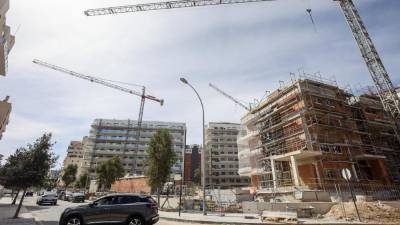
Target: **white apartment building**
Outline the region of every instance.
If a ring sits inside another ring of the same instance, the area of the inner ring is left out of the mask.
[[[137,121],[135,120],[96,119],[92,124],[87,143],[83,146],[84,150],[84,168],[89,169],[91,177],[95,177],[95,169],[100,162],[107,160],[115,156],[119,156],[122,161],[126,173],[130,175],[143,175],[147,157],[146,149],[148,148],[151,137],[155,134],[158,129],[167,129],[173,138],[174,149],[177,156],[177,161],[172,169],[174,174],[180,174],[183,166],[183,155],[185,147],[186,135],[186,127],[185,123],[150,121],[143,121],[140,132],[140,138],[137,142]]]
[[[220,122],[222,123],[214,122],[210,122],[206,129],[206,149],[205,153],[206,169],[206,185],[212,188],[228,188],[249,186],[249,177],[240,177],[238,173],[239,165],[237,139],[239,132],[242,128],[240,124]]]
[[[14,45],[15,41],[15,38],[12,34],[11,36],[10,27],[6,25],[6,14],[9,9],[10,5],[10,1],[8,0],[0,0],[0,31],[1,35],[0,48],[0,75],[6,76],[8,65],[8,55]]]

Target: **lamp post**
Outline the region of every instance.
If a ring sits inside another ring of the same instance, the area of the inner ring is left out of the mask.
[[[206,182],[205,175],[205,154],[206,150],[205,143],[205,131],[204,110],[204,106],[202,100],[200,96],[194,87],[184,78],[180,78],[180,81],[185,84],[192,88],[193,90],[196,94],[200,102],[202,109],[202,126],[203,150],[201,156],[201,172],[202,176],[201,177],[202,181],[203,201],[203,215],[207,215],[206,208],[206,203],[205,180]]]

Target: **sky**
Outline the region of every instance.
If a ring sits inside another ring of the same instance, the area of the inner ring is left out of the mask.
[[[84,9],[142,3],[147,1],[119,0],[39,0],[35,1],[11,0],[6,22],[11,26],[13,34],[20,27],[16,35],[16,43],[9,56],[9,69],[7,77],[0,77],[0,99],[9,94],[13,106],[7,130],[0,141],[0,153],[7,156],[18,148],[32,142],[45,132],[53,132],[54,150],[60,157],[57,167],[61,166],[70,140],[80,140],[89,133],[91,123],[97,118],[120,119],[137,119],[140,105],[139,97],[102,86],[33,64],[32,59],[40,59],[84,74],[146,86],[148,93],[165,100],[164,107],[150,100],[145,103],[144,120],[169,121],[187,123],[187,144],[201,143],[201,107],[193,91],[178,80],[184,76],[198,91],[204,101],[206,122],[239,122],[246,111],[209,87],[210,82],[247,104],[261,99],[267,91],[272,91],[279,87],[281,80],[287,84],[294,78],[291,73],[321,74],[325,78],[337,80],[339,86],[350,86],[355,90],[373,83],[337,2],[330,0],[283,0],[268,2],[155,11],[104,16],[88,17],[83,14]],[[400,13],[400,0],[354,0],[386,67],[395,85],[400,83]],[[316,26],[315,31],[306,10],[311,7]],[[137,86],[127,86],[131,89],[141,91]]]

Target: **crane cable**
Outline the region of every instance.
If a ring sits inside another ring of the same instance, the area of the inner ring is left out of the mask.
[[[306,11],[309,15],[310,19],[313,26],[314,31],[317,32],[316,24],[313,17],[312,12],[311,5],[309,0],[305,0],[308,2],[306,3],[307,5]]]

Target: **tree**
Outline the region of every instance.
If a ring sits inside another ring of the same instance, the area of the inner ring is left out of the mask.
[[[55,165],[57,158],[51,151],[53,144],[51,141],[52,133],[45,133],[32,144],[28,144],[26,148],[18,148],[15,153],[8,158],[4,166],[4,170],[2,172],[6,178],[6,187],[13,187],[17,189],[23,190],[23,193],[13,218],[17,218],[25,196],[27,188],[35,186],[40,188],[44,183],[51,167]]]
[[[101,186],[103,190],[105,189],[109,190],[111,188],[112,182],[113,184],[117,178],[123,177],[125,172],[121,161],[119,157],[118,156],[114,156],[114,157],[106,161],[101,162],[99,166],[96,169],[97,177],[99,185]]]
[[[19,174],[23,173],[23,165],[21,162],[24,160],[26,149],[22,148],[20,148],[16,150],[16,152],[12,155],[10,155],[6,162],[6,163],[2,168],[0,172],[2,178],[1,183],[4,187],[12,190],[13,194],[15,190],[17,191],[16,196],[12,195],[13,199],[11,204],[13,205],[15,204],[20,191],[19,184],[20,180],[19,178]]]
[[[88,173],[83,173],[85,174],[81,174],[75,184],[75,187],[81,189],[79,188],[83,188],[86,189],[87,185]]]
[[[43,187],[47,190],[51,190],[55,188],[56,186],[57,188],[58,179],[56,178],[52,178],[52,177],[48,175],[48,177],[47,175],[44,181],[44,183],[42,187]]]
[[[148,178],[148,182],[152,190],[157,190],[158,200],[158,204],[160,204],[160,191],[162,187],[168,180],[170,176],[172,171],[172,167],[176,161],[176,155],[173,149],[172,141],[172,137],[167,129],[160,129],[155,133],[151,139],[149,144],[149,148],[146,150],[149,156],[148,161],[147,167],[145,173]]]
[[[75,182],[76,178],[77,169],[78,169],[77,165],[73,164],[69,164],[63,171],[63,173],[61,177],[61,179],[64,183],[65,184],[65,188],[68,188],[71,183]]]
[[[201,183],[201,172],[200,168],[197,168],[194,172],[193,179],[193,183],[197,185],[200,185]]]

